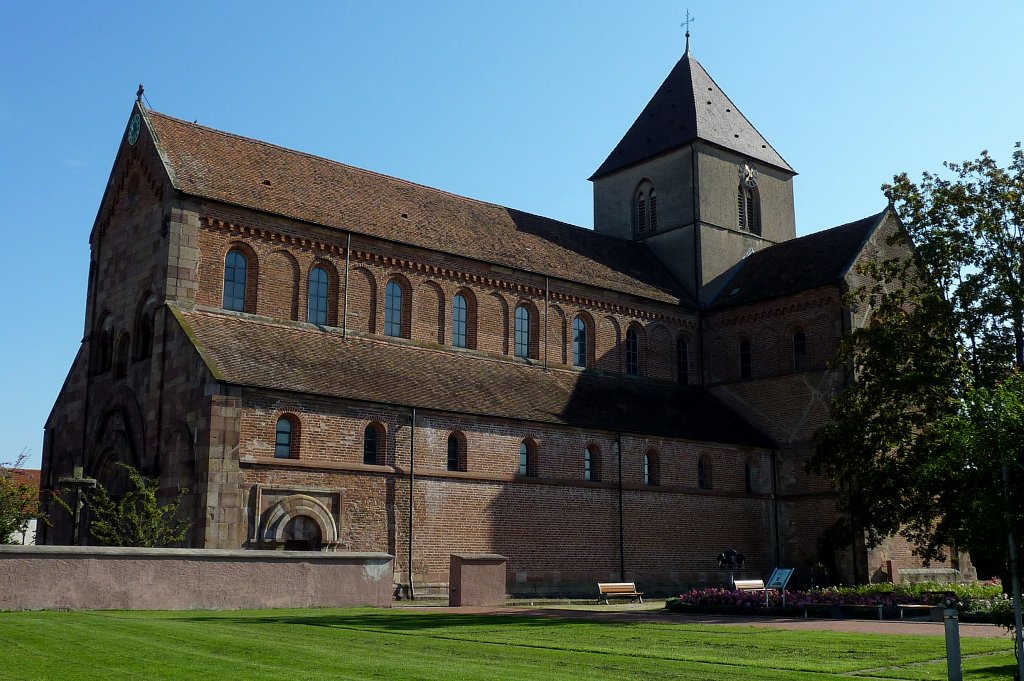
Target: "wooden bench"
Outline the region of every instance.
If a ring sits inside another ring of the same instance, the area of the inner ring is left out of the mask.
[[[638,599],[641,604],[643,603],[642,598],[642,592],[638,592],[634,582],[622,582],[620,583],[598,583],[599,592],[599,596],[603,598],[605,604],[609,604],[609,597],[629,597],[632,599]]]
[[[750,579],[748,580],[734,580],[734,586],[736,591],[742,591],[765,592],[766,590],[764,581],[760,579]]]
[[[899,604],[895,607],[899,608],[900,620],[904,619],[904,611],[910,611],[927,612],[931,621],[938,622],[943,621],[943,610],[947,607],[947,603],[951,600],[955,602],[957,597],[955,591],[941,590],[933,590],[929,591],[922,591],[921,595],[930,603],[922,604]]]
[[[743,592],[760,592],[765,594],[765,607],[769,606],[768,593],[769,589],[765,585],[764,581],[760,579],[736,580],[734,579],[734,586],[735,590]]]

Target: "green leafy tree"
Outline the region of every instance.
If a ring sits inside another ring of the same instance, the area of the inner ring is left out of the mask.
[[[101,484],[86,493],[85,504],[91,515],[89,530],[92,537],[103,544],[113,546],[164,547],[184,540],[191,524],[181,518],[180,507],[187,490],[179,489],[176,498],[161,505],[158,500],[159,480],[145,477],[134,468],[125,464],[117,464],[124,469],[130,484],[129,489],[119,497],[111,496]]]
[[[8,544],[17,543],[17,535],[24,531],[31,519],[40,517],[41,513],[38,498],[38,490],[27,484],[19,482],[15,479],[15,472],[22,468],[27,457],[27,450],[23,450],[13,462],[0,463],[0,544]]]
[[[848,385],[834,401],[832,422],[822,429],[810,468],[826,475],[837,488],[844,517],[833,529],[832,540],[846,542],[861,532],[872,546],[888,535],[902,535],[915,544],[924,561],[942,558],[947,546],[966,547],[981,562],[994,556],[1007,582],[1017,583],[1019,568],[1014,556],[1013,539],[1024,536],[1021,509],[1024,504],[1024,378],[1024,213],[1024,151],[1016,144],[1008,167],[1002,168],[984,151],[977,160],[946,164],[942,174],[924,173],[918,185],[902,174],[883,187],[906,230],[891,242],[905,241],[911,255],[866,265],[863,272],[871,283],[849,294],[850,305],[870,311],[871,322],[842,341],[836,365],[848,371]]]

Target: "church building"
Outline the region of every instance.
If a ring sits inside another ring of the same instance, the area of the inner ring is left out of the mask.
[[[834,580],[884,579],[915,561],[901,542],[826,550],[819,539],[837,516],[829,484],[804,468],[842,375],[828,368],[841,336],[864,322],[870,311],[847,307],[843,295],[859,284],[858,263],[893,251],[886,238],[901,227],[889,210],[797,239],[791,166],[755,128],[688,50],[593,176],[594,230],[460,196],[174,118],[135,102],[90,237],[91,255],[83,341],[46,425],[41,484],[51,489],[78,467],[116,494],[125,489],[124,462],[159,480],[163,498],[184,490],[191,548],[385,551],[395,556],[395,585],[444,589],[452,553],[495,553],[508,557],[507,590],[513,594],[592,594],[598,581],[635,580],[647,593],[729,584],[715,557],[729,548],[745,555],[744,575],[765,576],[775,566],[796,566],[799,578],[825,566]],[[40,531],[39,544],[90,543],[87,512],[78,527],[65,515]]]

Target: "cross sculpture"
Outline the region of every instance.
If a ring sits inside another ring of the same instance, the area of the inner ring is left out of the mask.
[[[82,493],[84,489],[97,487],[97,479],[84,477],[83,472],[83,467],[79,466],[75,466],[73,470],[73,475],[60,477],[58,481],[61,485],[74,489],[74,495],[72,537],[72,545],[81,545],[80,529],[81,531],[81,512],[84,506],[82,497]]]

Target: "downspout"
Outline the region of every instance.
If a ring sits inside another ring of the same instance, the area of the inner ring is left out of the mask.
[[[548,367],[548,352],[549,332],[548,317],[550,289],[549,286],[549,277],[545,275],[545,289],[544,312],[544,348],[543,365],[546,371]]]
[[[771,465],[771,498],[773,523],[775,567],[781,566],[781,534],[779,512],[777,460],[778,449],[774,448],[771,451],[770,463]]]
[[[348,231],[345,255],[345,271],[343,307],[343,315],[342,326],[343,338],[347,338],[347,322],[349,302],[349,283],[350,265],[351,243],[351,232]]]
[[[415,434],[416,410],[414,406],[411,411],[410,420],[410,455],[409,478],[409,493],[408,540],[408,574],[409,596],[410,600],[415,600],[413,573],[414,528],[413,524],[414,510],[414,475],[415,453]]]
[[[619,535],[619,564],[620,562],[619,577],[620,581],[625,581],[624,542],[624,523],[623,500],[623,459],[621,431],[616,431],[616,441],[618,453],[618,476],[617,493],[618,497]]]

